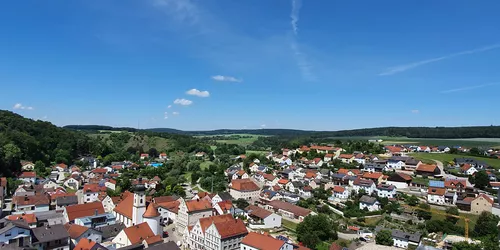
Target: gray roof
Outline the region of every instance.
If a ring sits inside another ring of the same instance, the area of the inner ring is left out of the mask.
[[[69,205],[78,204],[78,197],[76,196],[64,196],[56,198],[56,205],[61,206]]]
[[[293,181],[292,183],[294,187],[294,188],[303,187],[305,186],[304,183],[297,181]]]
[[[410,241],[412,242],[419,243],[421,238],[421,234],[419,233],[407,233],[400,230],[392,230],[392,237],[397,239]]]
[[[12,229],[17,227],[19,228],[30,229],[29,225],[24,221],[17,220],[15,221],[8,221],[4,227],[0,229],[0,234],[4,234],[3,233],[8,231]]]
[[[154,245],[155,246],[150,246],[146,249],[151,250],[180,250],[180,249],[176,244],[176,243],[172,241],[168,241],[168,242],[160,244]]]
[[[116,223],[118,224],[109,225],[97,228],[95,229],[102,232],[103,234],[102,238],[105,239],[112,238],[110,237],[115,237],[119,232],[125,228],[125,225],[122,223]]]
[[[363,203],[372,204],[373,204],[377,201],[376,198],[365,195],[363,195],[360,199],[359,201]]]
[[[234,198],[227,192],[219,192],[218,194],[220,198],[224,201],[228,200],[232,200]]]
[[[63,214],[58,212],[54,210],[50,210],[50,211],[39,212],[35,212],[35,215],[38,221],[45,221],[49,219],[62,218],[64,217]]]
[[[67,231],[64,227],[63,225],[57,224],[59,225],[54,225],[50,226],[34,228],[32,229],[33,237],[34,235],[33,243],[42,243],[49,242],[57,240],[66,240],[70,237]]]

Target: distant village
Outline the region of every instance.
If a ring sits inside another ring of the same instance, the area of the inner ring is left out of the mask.
[[[165,153],[160,153],[157,158],[141,153],[139,162],[114,162],[106,166],[90,155],[78,160],[87,163],[88,167],[60,163],[53,165],[49,176],[36,176],[34,162],[22,161],[22,173],[18,174],[16,186],[9,185],[7,178],[0,178],[0,201],[3,217],[0,221],[0,242],[3,249],[155,249],[286,250],[312,249],[298,240],[297,230],[310,215],[327,214],[339,224],[337,241],[328,243],[326,249],[452,249],[454,244],[465,242],[476,244],[481,243],[469,235],[469,216],[500,216],[500,192],[499,171],[485,162],[466,155],[470,149],[462,147],[407,145],[386,145],[382,154],[367,152],[349,152],[333,145],[304,145],[297,148],[264,153],[265,164],[260,158],[248,159],[249,155],[236,155],[225,171],[227,191],[214,192],[189,183],[182,184],[186,195],[154,196],[163,180],[157,176],[152,178],[140,177],[131,180],[131,188],[118,194],[112,194],[117,188],[117,180],[125,170],[136,170],[140,164],[154,168],[159,168],[171,158]],[[464,223],[466,232],[453,234],[423,232],[418,226],[427,220],[425,213],[432,213],[455,218]],[[464,155],[449,162],[419,160],[413,153],[446,154],[453,150]],[[483,151],[484,156],[500,158],[500,150],[490,149]],[[205,161],[210,157],[209,152],[192,152],[192,156]],[[378,226],[369,225],[368,218],[380,218]],[[387,230],[389,244],[378,244]],[[486,176],[486,183],[481,184],[480,174]],[[457,214],[449,214],[451,208],[459,210]],[[318,157],[307,157],[312,154]]]

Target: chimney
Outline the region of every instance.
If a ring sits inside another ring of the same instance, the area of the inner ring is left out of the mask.
[[[98,211],[99,210],[95,209],[95,213],[96,217],[98,215]]]

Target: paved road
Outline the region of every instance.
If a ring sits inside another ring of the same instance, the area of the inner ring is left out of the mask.
[[[339,238],[341,239],[348,240],[348,241],[353,240],[358,238],[360,237],[356,234],[350,234],[339,232],[337,233]]]

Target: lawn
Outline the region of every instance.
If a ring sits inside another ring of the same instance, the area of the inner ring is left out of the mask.
[[[479,217],[480,216],[472,214],[464,213],[460,213],[460,216],[464,217],[469,218],[469,229],[473,229]],[[445,213],[445,211],[441,210],[436,210],[438,209],[431,208],[432,216],[432,220],[445,220],[447,215],[441,214],[438,213]],[[461,227],[465,227],[465,220],[463,219],[459,219],[459,222],[458,220],[457,225]]]
[[[400,144],[424,145],[433,146],[450,146],[448,147],[459,145],[467,147],[500,147],[500,138],[481,138],[459,139],[452,139],[430,138],[418,138],[398,137],[376,136],[357,136],[355,137],[331,137],[328,139],[341,140],[374,140],[379,139],[384,140],[380,143],[385,145]]]
[[[472,158],[486,162],[488,164],[496,169],[500,169],[500,160],[496,159],[483,157],[469,156],[457,154],[435,153],[411,153],[411,154],[414,158],[419,159],[423,161],[433,160],[437,160],[442,162],[446,164],[446,162],[454,161],[452,160],[455,158]]]
[[[246,150],[246,155],[255,154],[259,155],[263,155],[267,153],[267,151],[263,151],[251,150]]]
[[[259,138],[257,137],[261,137],[264,135],[246,134],[223,134],[221,135],[200,136],[194,136],[197,137],[209,138],[211,137],[215,138],[216,137],[224,137],[224,139],[216,138],[218,139],[217,141],[218,143],[235,144],[243,146],[246,146],[251,144]],[[237,136],[243,137],[241,138],[237,138]]]
[[[292,221],[284,219],[283,217],[282,219],[282,226],[290,230],[295,231],[296,231],[297,226],[298,224]]]

